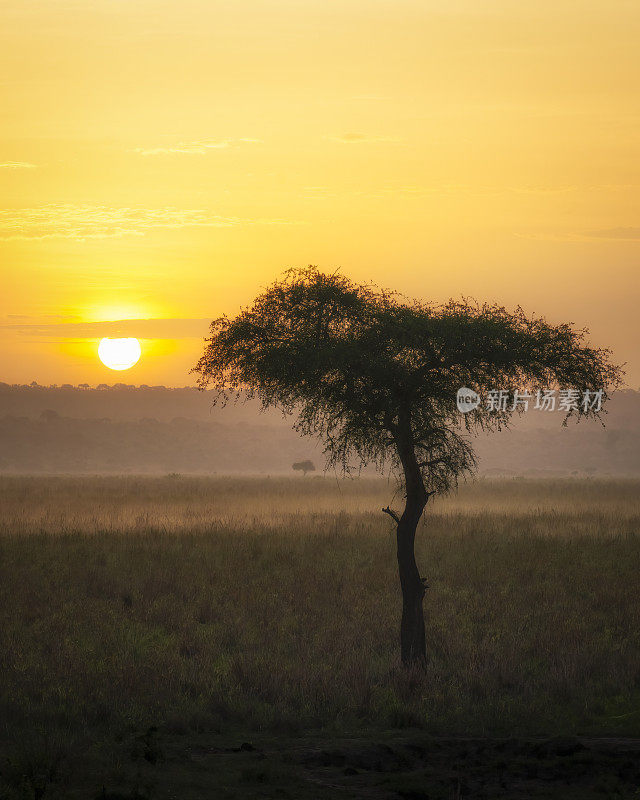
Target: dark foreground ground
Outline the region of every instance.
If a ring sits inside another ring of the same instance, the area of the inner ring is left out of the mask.
[[[176,475],[163,478],[0,478],[0,800],[187,800],[199,798],[375,798],[447,800],[509,798],[640,798],[640,483],[634,480],[482,481],[464,488],[456,497],[430,505],[418,535],[417,558],[431,585],[424,603],[429,659],[425,672],[407,672],[398,663],[399,604],[393,532],[382,505],[398,506],[394,484],[376,480],[197,478]]]
[[[640,739],[583,739],[572,737],[537,739],[437,738],[418,732],[375,734],[350,738],[252,736],[251,741],[227,735],[181,736],[152,728],[141,734],[132,733],[103,753],[93,751],[65,757],[53,748],[35,764],[9,758],[3,766],[4,797],[115,800],[154,800],[214,798],[291,798],[295,800],[318,798],[369,798],[383,800],[491,800],[495,798],[563,798],[567,800],[589,800],[593,798],[638,798],[640,794]]]

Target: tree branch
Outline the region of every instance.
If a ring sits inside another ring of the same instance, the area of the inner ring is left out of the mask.
[[[397,524],[401,521],[397,513],[392,510],[388,505],[386,508],[382,508],[382,512],[387,514],[394,519],[394,520]]]
[[[383,422],[383,427],[390,432],[395,433],[397,426],[393,421],[394,415],[391,411],[387,409],[384,413]]]
[[[420,467],[432,467],[440,463],[447,463],[447,459],[443,457],[439,457],[431,460],[419,462],[418,465]]]

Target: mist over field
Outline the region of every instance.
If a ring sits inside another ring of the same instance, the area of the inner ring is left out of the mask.
[[[311,458],[318,471],[325,466],[321,448],[314,440],[299,436],[292,428],[293,420],[273,410],[261,411],[256,401],[213,407],[214,393],[181,388],[118,385],[95,388],[0,385],[0,471],[11,473],[213,473],[278,474],[291,473],[292,463]],[[537,475],[550,477],[568,475],[640,475],[640,391],[626,390],[615,393],[607,405],[604,427],[596,421],[571,422],[563,428],[563,413],[531,410],[514,420],[511,430],[475,438],[480,475]]]

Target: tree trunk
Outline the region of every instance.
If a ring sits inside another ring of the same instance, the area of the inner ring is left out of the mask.
[[[425,630],[422,604],[425,592],[424,584],[420,578],[414,555],[414,542],[417,523],[403,522],[404,515],[397,527],[397,555],[400,583],[402,592],[401,647],[401,659],[404,666],[419,663],[423,665],[426,661]]]
[[[396,437],[397,446],[404,473],[406,492],[406,501],[405,508],[397,524],[397,557],[403,604],[401,626],[401,659],[404,666],[417,665],[424,666],[426,662],[425,629],[422,603],[425,593],[425,587],[416,563],[414,546],[417,526],[426,505],[428,497],[417,461],[414,447],[409,414],[400,414]]]

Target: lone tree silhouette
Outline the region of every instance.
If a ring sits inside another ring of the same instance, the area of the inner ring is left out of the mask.
[[[292,465],[292,469],[295,471],[302,471],[304,477],[310,471],[315,471],[315,466],[313,462],[309,460],[307,460],[300,462],[294,462]]]
[[[214,387],[219,403],[242,391],[260,400],[264,408],[273,406],[297,415],[296,430],[321,437],[329,464],[348,470],[353,463],[372,464],[381,469],[390,464],[404,486],[405,506],[399,514],[389,507],[383,509],[396,523],[397,557],[402,598],[401,659],[405,665],[426,663],[423,603],[425,584],[416,564],[414,546],[417,527],[429,498],[454,490],[460,477],[474,471],[476,462],[469,434],[503,428],[522,405],[493,408],[484,401],[489,390],[523,391],[525,387],[602,392],[603,403],[609,391],[621,384],[621,369],[610,361],[610,352],[585,345],[586,331],[528,316],[519,308],[513,313],[500,306],[453,300],[441,306],[406,299],[393,292],[355,283],[338,273],[326,274],[312,267],[290,270],[233,319],[222,317],[214,321],[203,354],[196,367],[199,388]],[[457,409],[456,394],[461,387],[473,388],[484,400],[465,415]],[[564,418],[598,416],[598,407],[578,404]]]

